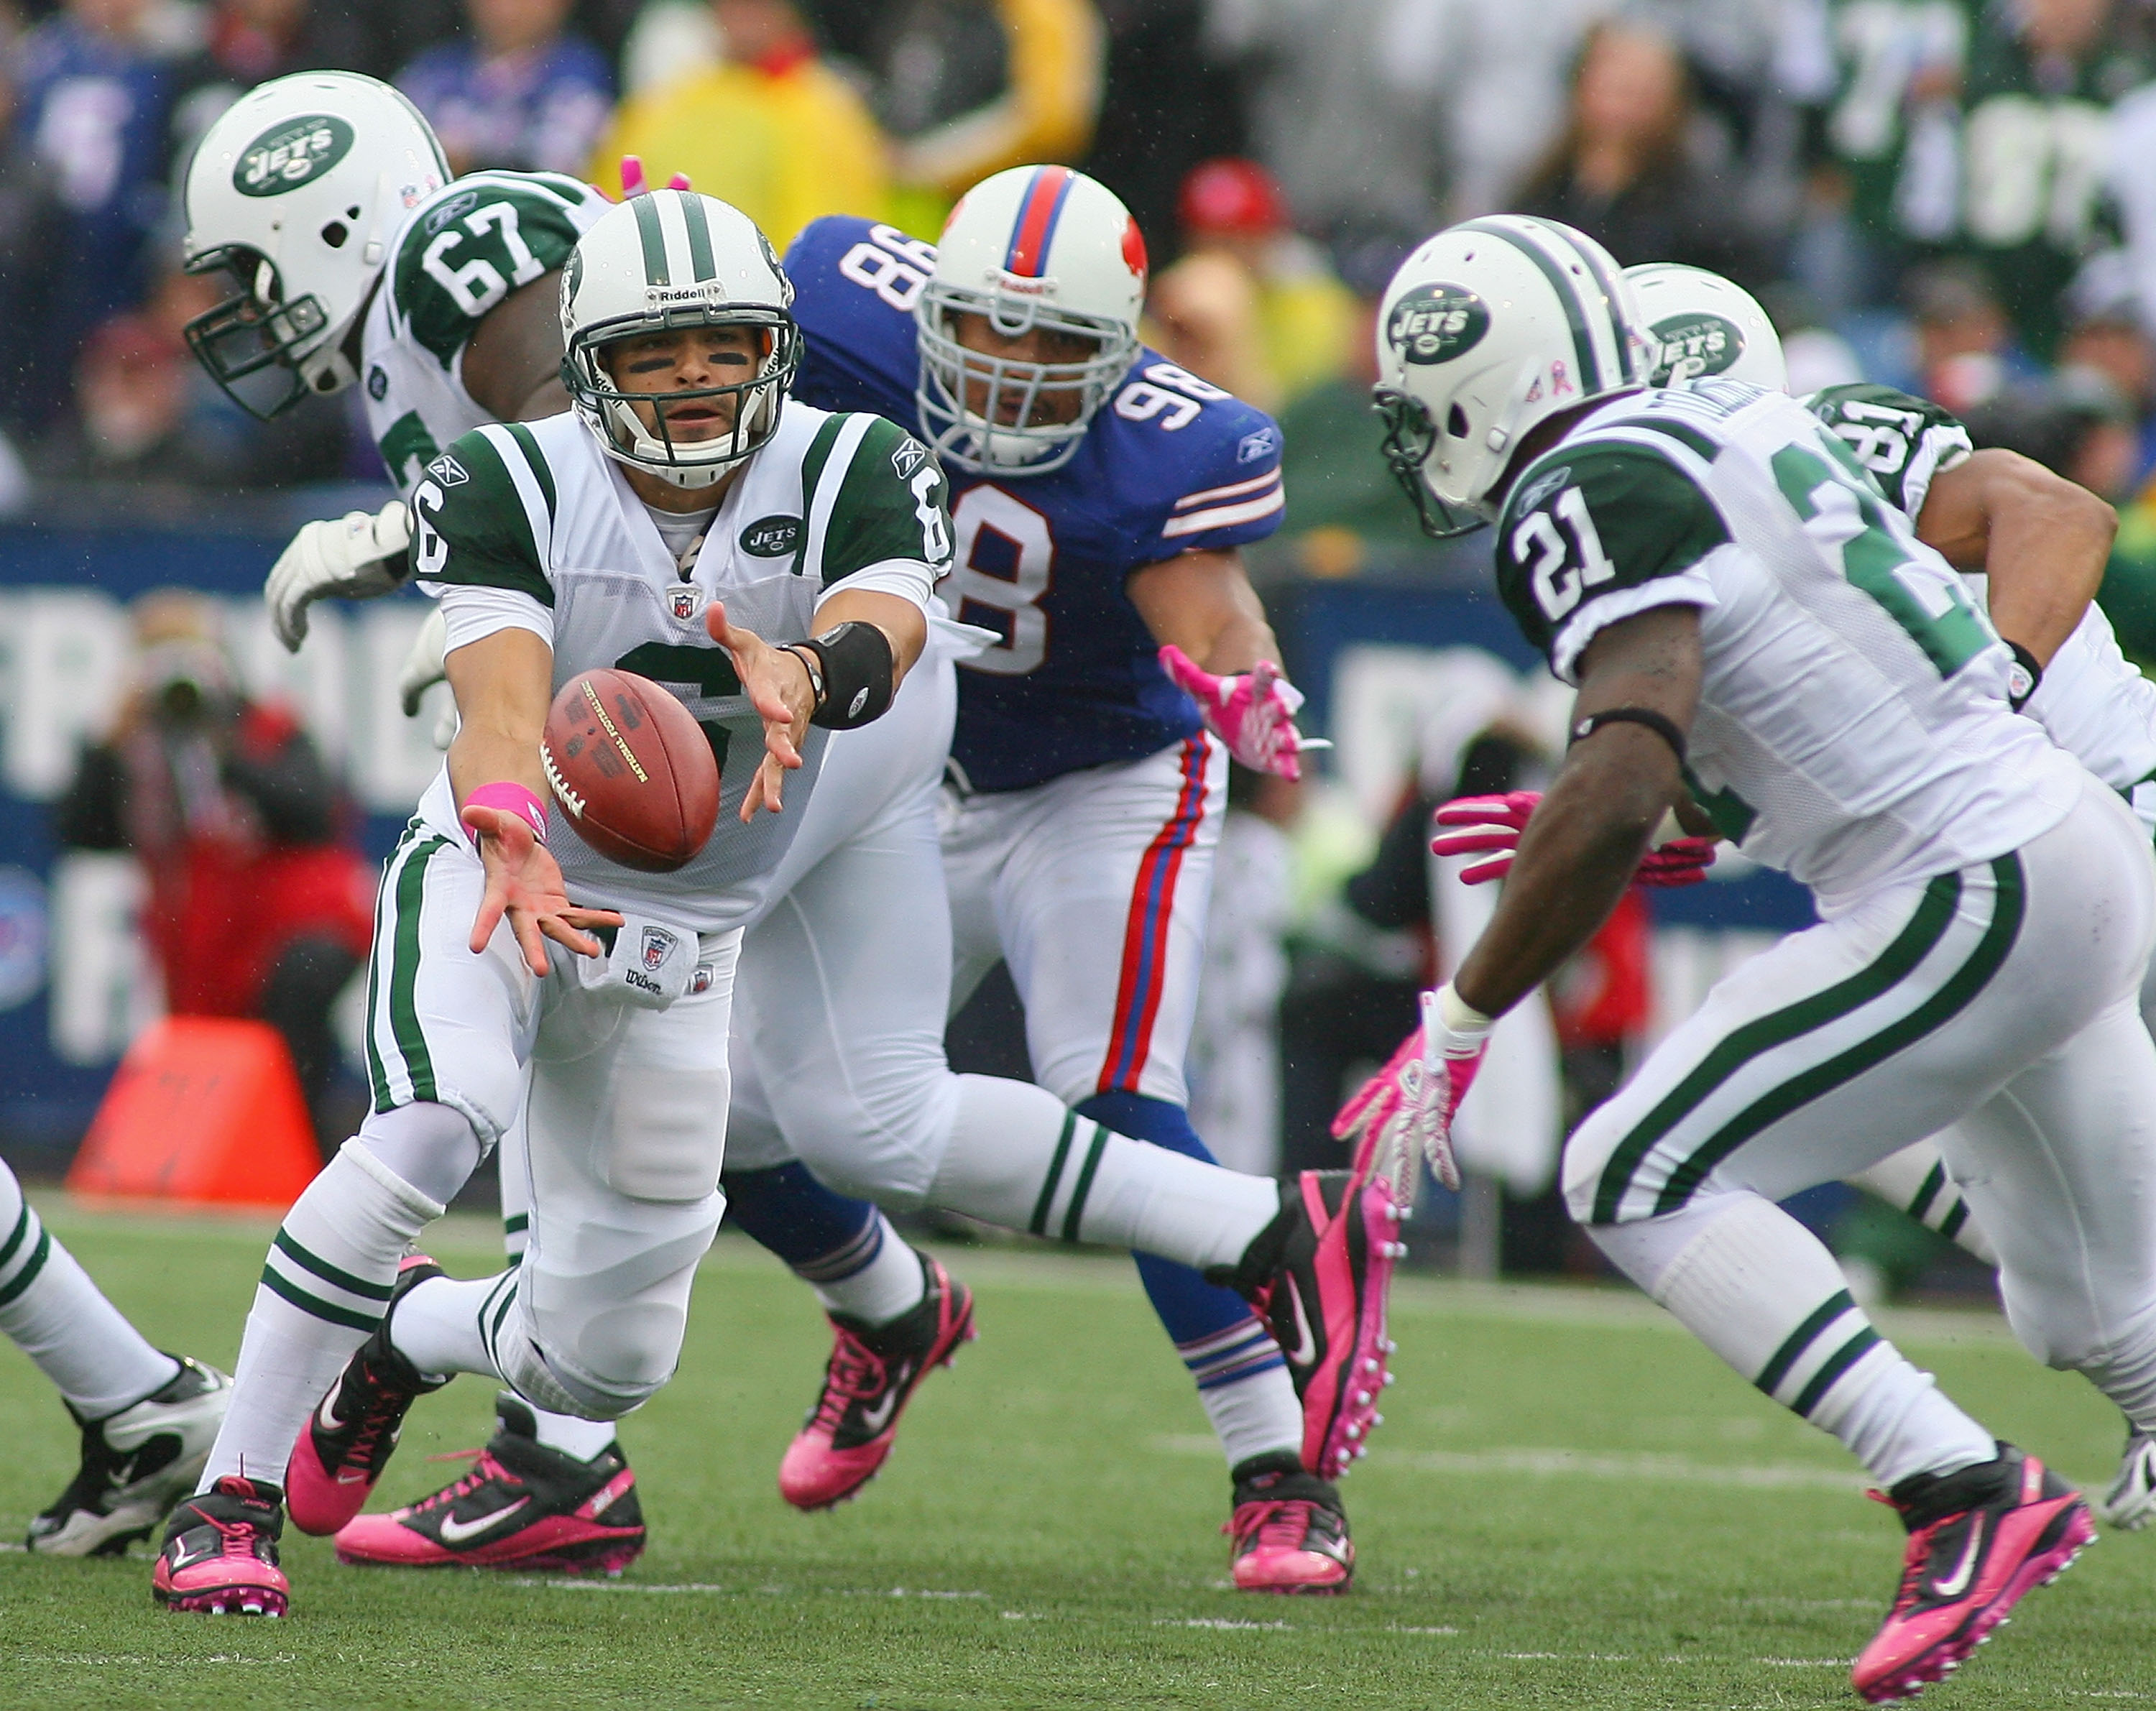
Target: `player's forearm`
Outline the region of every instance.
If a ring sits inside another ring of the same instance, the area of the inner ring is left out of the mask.
[[[820,635],[845,622],[860,622],[871,624],[883,632],[892,652],[894,691],[919,657],[926,645],[928,623],[921,609],[909,600],[888,593],[867,589],[843,589],[823,601],[815,610],[813,631]]]
[[[1527,825],[1494,917],[1459,967],[1452,984],[1464,1002],[1486,1015],[1497,1016],[1514,1006],[1586,943],[1615,907],[1670,799],[1676,764],[1661,737],[1635,725],[1612,725],[1573,751]]]
[[[460,726],[447,756],[452,787],[460,808],[474,790],[495,781],[521,784],[544,800],[548,788],[540,756],[540,742],[551,695],[552,650],[539,636],[527,630],[510,628],[449,652],[444,663],[458,706]]]
[[[1247,672],[1261,660],[1280,661],[1279,647],[1257,594],[1250,586],[1237,552],[1199,551],[1145,567],[1130,578],[1126,589],[1157,643],[1173,645],[1205,671],[1219,676]]]
[[[2046,665],[2080,623],[2102,578],[2118,524],[2110,506],[2085,490],[2069,486],[2064,492],[2051,487],[1994,511],[1986,559],[1989,616],[2000,635],[2027,649],[2041,665]]]

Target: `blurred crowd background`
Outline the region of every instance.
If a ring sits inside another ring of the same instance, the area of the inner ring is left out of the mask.
[[[1060,159],[1100,177],[1134,209],[1153,258],[1149,336],[1174,362],[1277,413],[1286,427],[1288,521],[1254,566],[1279,612],[1309,588],[1471,591],[1486,549],[1428,543],[1382,466],[1368,398],[1373,304],[1410,247],[1449,221],[1501,209],[1556,216],[1599,237],[1622,262],[1685,260],[1727,273],[1761,296],[1786,339],[1795,390],[1861,378],[1930,394],[1965,416],[1980,442],[2016,448],[2112,500],[2123,525],[2102,598],[2130,653],[2156,655],[2156,0],[0,0],[0,518],[228,517],[250,491],[383,480],[351,399],[313,401],[266,426],[238,414],[192,366],[179,333],[214,288],[181,271],[179,188],[193,142],[227,102],[263,78],[331,65],[390,79],[434,121],[454,167],[558,170],[614,188],[623,152],[742,206],[780,244],[823,212],[867,213],[932,239],[958,191],[1007,164]],[[1322,1125],[1342,1085],[1412,1025],[1414,994],[1466,933],[1422,849],[1430,804],[1468,787],[1530,784],[1553,752],[1562,701],[1486,645],[1325,660],[1337,762],[1318,790],[1239,778],[1194,1069],[1200,1127],[1235,1162],[1264,1169],[1327,1161]],[[1708,975],[1642,903],[1629,905],[1554,1002],[1528,1078],[1551,1083],[1550,1127],[1589,1103]],[[1496,1139],[1479,1174],[1505,1190],[1460,1207],[1448,1239],[1531,1266],[1578,1263],[1536,1158],[1510,1159]],[[1930,1251],[1875,1242],[1883,1273],[1914,1276]],[[993,1056],[994,1027],[965,1049]]]

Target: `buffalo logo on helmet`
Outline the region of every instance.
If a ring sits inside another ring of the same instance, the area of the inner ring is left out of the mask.
[[[1650,331],[1656,352],[1656,378],[1659,383],[1675,384],[1686,380],[1722,374],[1738,361],[1746,347],[1743,331],[1734,323],[1717,315],[1704,312],[1672,316],[1655,324]]]
[[[670,590],[670,609],[672,615],[676,620],[686,622],[696,615],[698,601],[697,591],[692,588],[678,587]]]
[[[1404,362],[1420,366],[1445,362],[1466,352],[1481,340],[1490,327],[1490,313],[1480,296],[1463,287],[1440,282],[1420,286],[1394,304],[1387,326],[1387,338]]]
[[[275,196],[297,188],[336,166],[351,149],[355,139],[353,129],[343,118],[317,113],[285,121],[262,134],[240,152],[232,176],[235,190],[252,198]]]
[[[641,938],[641,955],[644,966],[647,971],[654,972],[663,966],[680,943],[673,933],[656,926],[644,925]]]

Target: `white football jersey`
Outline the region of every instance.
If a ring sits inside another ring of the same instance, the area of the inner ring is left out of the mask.
[[[606,861],[581,840],[557,804],[550,804],[549,842],[576,902],[649,912],[701,933],[739,926],[755,913],[809,803],[829,733],[811,727],[799,770],[786,775],[783,812],[742,825],[737,810],[764,753],[762,729],[725,652],[710,641],[703,618],[711,600],[723,600],[729,619],[775,644],[810,635],[818,604],[850,578],[886,590],[903,583],[925,604],[935,578],[949,569],[947,483],[923,445],[891,423],[869,414],[830,414],[789,400],[775,434],[731,487],[687,569],[679,568],[646,507],[578,415],[567,414],[529,424],[487,425],[465,434],[428,465],[413,491],[413,571],[428,593],[470,587],[526,597],[533,621],[551,633],[554,691],[587,669],[617,667],[655,681],[679,696],[702,727],[721,765],[721,803],[716,831],[701,856],[675,874],[643,874]],[[446,767],[420,803],[420,816],[447,835],[461,836]]]
[[[388,265],[365,318],[361,374],[370,430],[398,491],[408,498],[424,466],[459,435],[495,419],[465,391],[461,372],[465,347],[485,316],[511,294],[562,266],[580,235],[614,205],[590,186],[561,174],[487,170],[456,179],[413,208],[393,240]]]
[[[1827,912],[1876,886],[1958,869],[2016,849],[2059,823],[2078,797],[2080,770],[2038,728],[2005,705],[2010,655],[1946,562],[1921,543],[1841,442],[1787,395],[1716,378],[1611,400],[1528,467],[1507,497],[1495,542],[1499,588],[1517,623],[1568,682],[1585,646],[1602,627],[1658,604],[1698,606],[1705,671],[1686,772],[1691,793],[1747,856],[1786,871],[1816,891]]]
[[[2103,783],[2127,796],[2138,814],[2156,830],[2156,686],[2124,658],[2106,614],[2092,604],[2044,671],[2041,683],[2022,710]],[[1891,502],[1913,521],[1920,515],[1935,475],[1953,468],[1972,454],[1969,436],[1961,423],[1934,403],[1878,386],[1830,388],[1802,400],[1806,408],[1845,440]],[[1964,583],[1979,604],[1987,600],[1988,578],[1965,573]]]

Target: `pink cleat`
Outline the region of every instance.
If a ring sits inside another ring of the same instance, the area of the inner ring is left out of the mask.
[[[506,1394],[497,1400],[498,1432],[484,1449],[467,1452],[475,1462],[470,1472],[420,1501],[385,1514],[358,1517],[342,1528],[335,1539],[339,1559],[355,1565],[424,1568],[444,1566],[618,1575],[640,1554],[647,1540],[634,1474],[617,1442],[585,1462],[538,1442],[532,1414],[524,1403]]]
[[[2002,1442],[1998,1459],[1943,1476],[1916,1476],[1881,1498],[1898,1510],[1910,1534],[1901,1585],[1887,1621],[1856,1662],[1851,1680],[1861,1698],[1875,1704],[1909,1698],[1953,1672],[1999,1626],[2023,1595],[2056,1577],[2095,1537],[2089,1511],[2079,1493],[2034,1457]]]
[[[1285,1594],[1337,1594],[1349,1590],[1355,1553],[1337,1488],[1303,1472],[1292,1456],[1255,1458],[1237,1468],[1233,1517],[1222,1530],[1233,1539],[1232,1574],[1238,1590]]]
[[[832,1314],[835,1343],[818,1403],[783,1457],[778,1477],[781,1494],[793,1507],[808,1511],[826,1508],[853,1495],[878,1472],[892,1449],[900,1416],[922,1379],[937,1365],[950,1365],[958,1344],[973,1339],[973,1297],[964,1285],[951,1278],[940,1263],[923,1255],[925,1296],[913,1308],[886,1325],[870,1328]]]
[[[289,1608],[289,1584],[279,1565],[278,1539],[282,1529],[281,1493],[274,1486],[229,1475],[216,1481],[211,1491],[185,1500],[172,1512],[153,1572],[153,1596],[174,1611],[282,1617]]]
[[[1321,1481],[1337,1479],[1366,1449],[1368,1435],[1383,1419],[1377,1408],[1391,1376],[1384,1364],[1394,1346],[1387,1337],[1388,1296],[1394,1263],[1406,1249],[1397,1236],[1400,1211],[1386,1178],[1352,1172],[1306,1172],[1284,1190],[1282,1212],[1252,1242],[1238,1265],[1209,1268],[1208,1279],[1235,1288],[1255,1305],[1281,1347],[1304,1410],[1303,1467]]]

